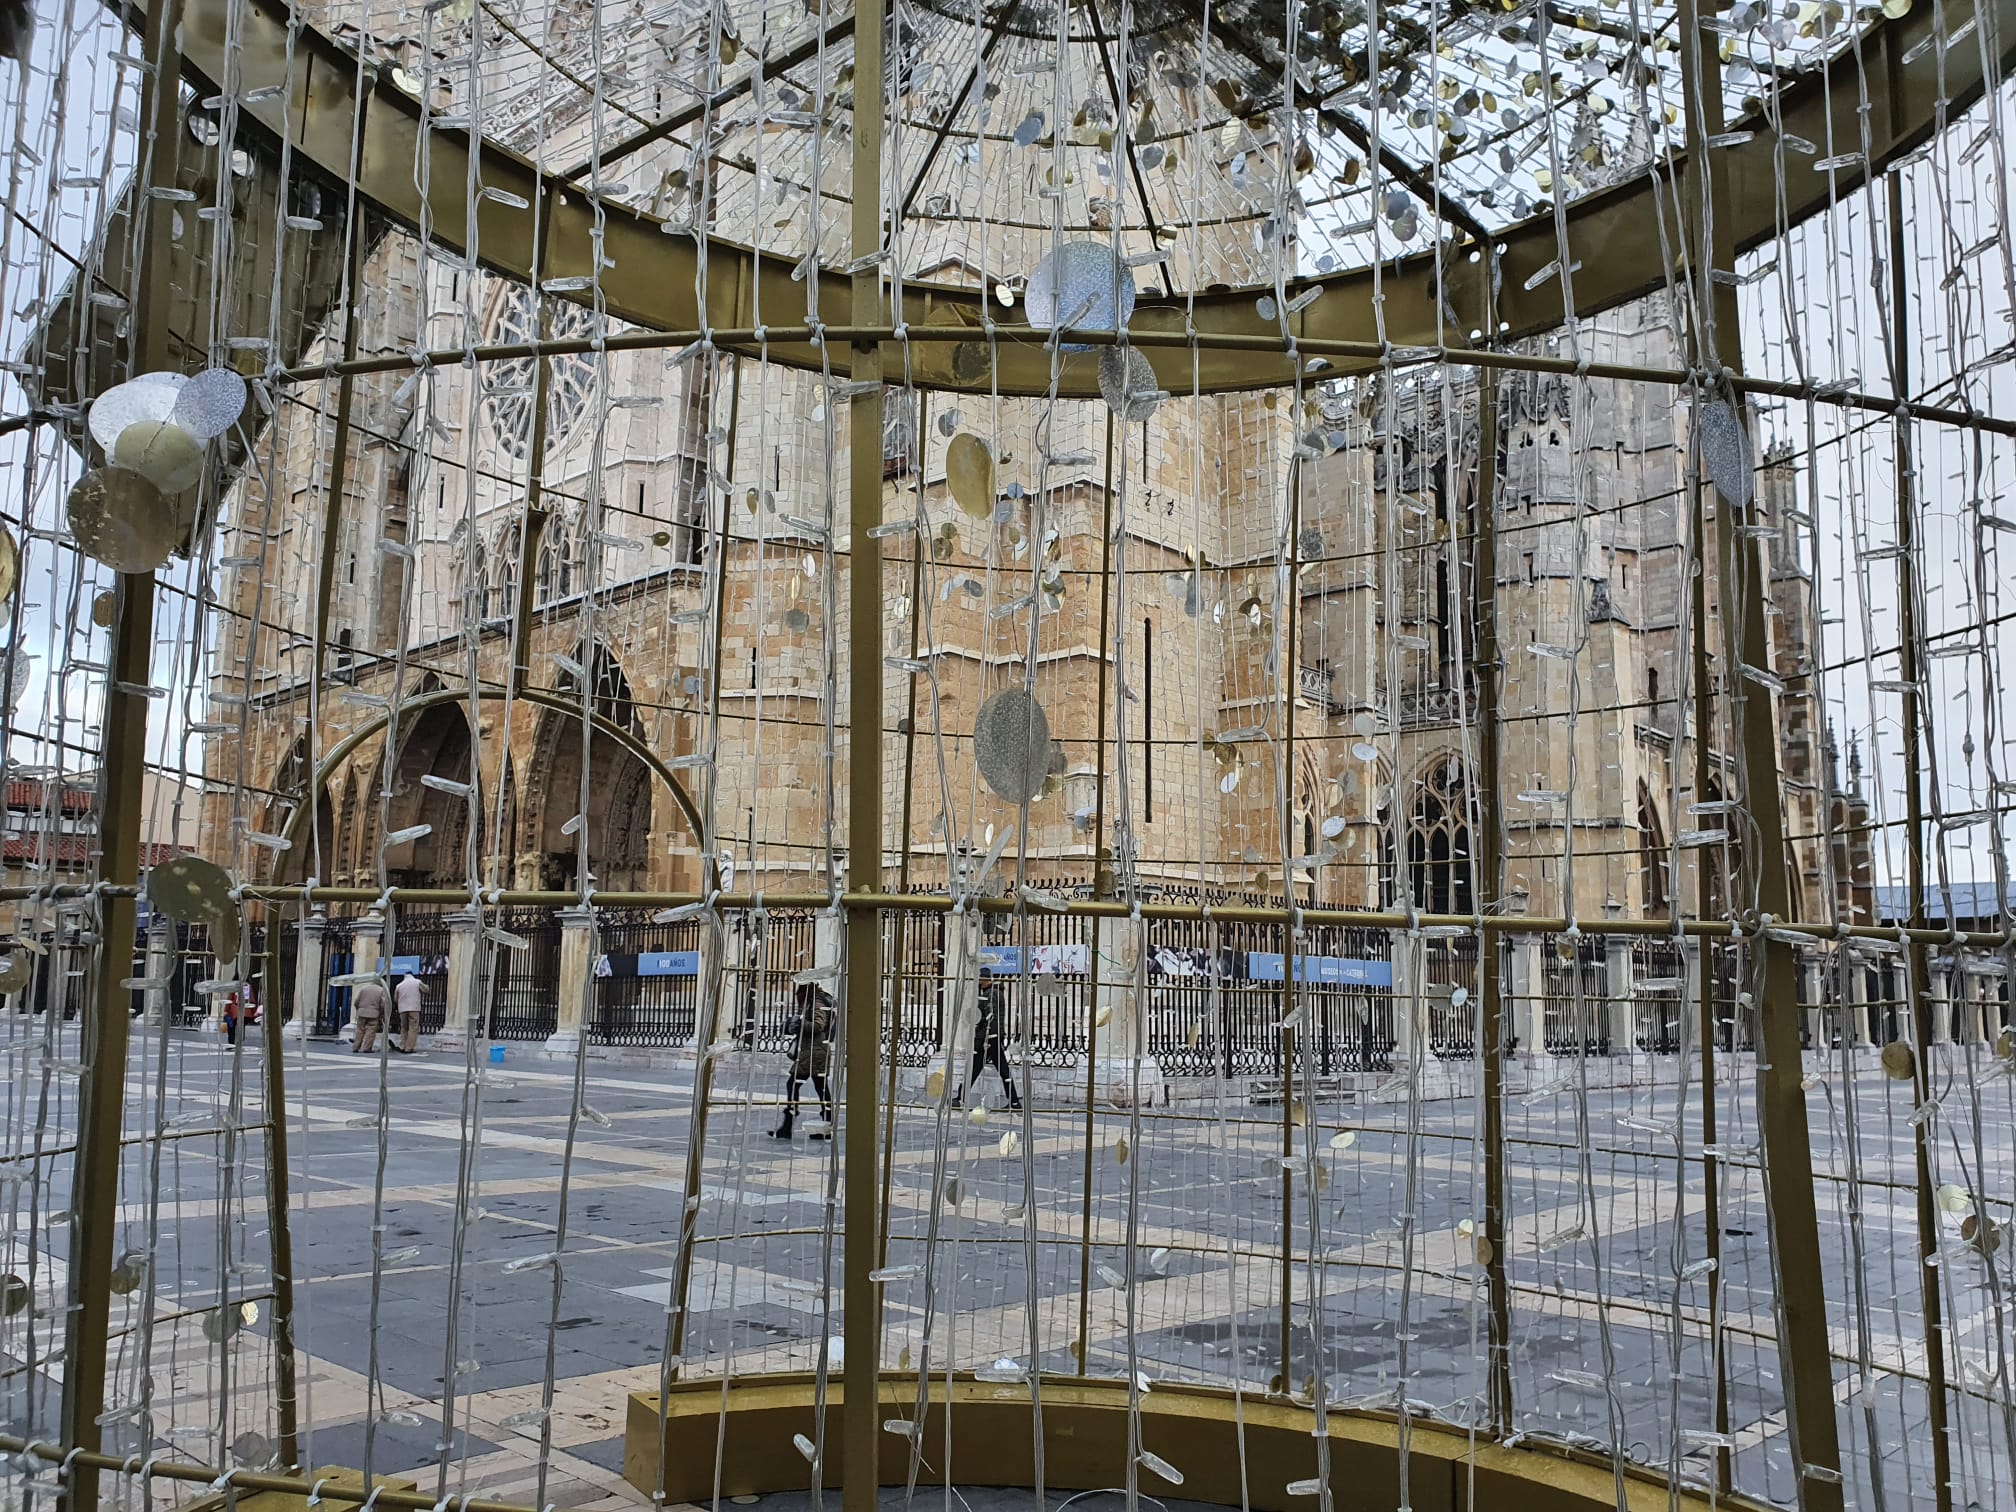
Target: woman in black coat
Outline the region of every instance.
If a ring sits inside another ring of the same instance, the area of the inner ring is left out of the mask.
[[[980,984],[978,1010],[975,1026],[972,1063],[967,1082],[968,1089],[973,1089],[989,1064],[997,1069],[1011,1109],[1020,1109],[1021,1099],[1005,1056],[1000,998],[1002,989],[997,982],[987,981]],[[954,1102],[957,1106],[960,1100],[955,1096]]]
[[[808,1079],[812,1082],[826,1126],[809,1134],[812,1140],[829,1139],[832,1125],[832,1101],[828,1079],[834,1018],[831,997],[811,984],[801,984],[794,991],[794,1013],[784,1026],[792,1041],[792,1061],[786,1072],[785,1108],[781,1126],[769,1132],[774,1139],[790,1140],[799,1106],[799,1086]]]

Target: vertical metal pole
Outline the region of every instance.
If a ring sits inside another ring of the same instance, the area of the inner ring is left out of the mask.
[[[1278,839],[1284,859],[1295,852],[1292,829],[1296,712],[1300,697],[1299,653],[1300,557],[1300,492],[1303,479],[1299,461],[1290,461],[1288,479],[1288,523],[1285,604],[1276,604],[1276,615],[1284,620],[1282,667],[1276,668],[1283,694],[1283,753],[1276,796]],[[1294,1176],[1288,1162],[1295,1152],[1295,1068],[1297,1033],[1291,1026],[1280,1030],[1282,1115],[1281,1236],[1279,1317],[1281,1386],[1283,1393],[1293,1391],[1290,1335],[1292,1319]],[[1282,967],[1281,1014],[1285,1025],[1295,1006],[1296,938],[1292,922],[1278,925]],[[1294,909],[1293,873],[1283,865],[1283,904]],[[1312,1318],[1322,1299],[1311,1295]],[[1319,1367],[1320,1358],[1311,1354],[1311,1370]],[[1299,386],[1293,397],[1299,402]]]
[[[715,977],[714,1014],[705,1014],[696,996],[696,1069],[683,1198],[690,1205],[703,1184],[714,1061],[706,1052],[718,1032],[718,1007],[728,978],[726,929],[716,943],[724,958]],[[726,608],[733,500],[723,499],[717,533],[708,720],[711,727],[718,727],[722,680],[722,656],[727,620]],[[672,1297],[674,1312],[668,1354],[683,1353],[694,1251],[697,1243],[698,1206],[683,1208]],[[740,411],[741,357],[731,355],[726,454],[732,460],[736,453]],[[700,887],[704,896],[718,878],[718,860],[703,854],[700,858]],[[738,321],[746,318],[747,289],[738,270],[733,305]],[[706,402],[711,415],[718,367],[709,371]],[[753,992],[756,965],[744,958],[745,981]],[[766,928],[761,915],[742,915],[751,929]],[[520,624],[531,620],[528,600]],[[698,356],[694,363],[713,362],[712,356]],[[669,1381],[675,1369],[668,1363],[664,1378]],[[711,487],[702,489],[703,497],[710,496]],[[716,800],[710,791],[710,810]]]
[[[1895,431],[1896,513],[1903,760],[1906,784],[1906,840],[1911,927],[1926,929],[1925,819],[1920,752],[1919,641],[1911,420],[1900,416]],[[1937,1512],[1951,1512],[1952,1496],[1946,1372],[1937,1253],[1939,1234],[1930,1156],[1934,1125],[1928,1119],[1913,1120],[1919,1262],[1926,1357],[1927,1401]],[[1896,398],[1908,398],[1911,382],[1903,193],[1900,173],[1888,175],[1892,319]],[[1915,937],[1907,948],[1907,986],[1916,1039],[1913,1085],[1914,1112],[1923,1110],[1930,1097],[1932,1027],[1926,945]]]
[[[93,995],[83,1004],[80,1053],[87,1069],[79,1090],[78,1135],[70,1196],[74,1239],[70,1254],[71,1304],[67,1317],[61,1404],[61,1439],[70,1450],[100,1451],[105,1404],[111,1273],[118,1236],[117,1218],[124,1087],[130,1023],[130,991],[120,985],[131,974],[138,919],[134,888],[140,880],[140,842],[149,701],[140,690],[152,681],[154,578],[151,573],[120,576],[105,712],[99,787],[100,843],[99,882],[128,890],[102,894]],[[164,369],[170,362],[172,204],[150,192],[135,196],[132,375]],[[180,0],[151,0],[143,47],[147,63],[141,105],[148,189],[175,185],[179,140]],[[97,1506],[99,1471],[81,1460],[69,1466],[68,1512],[90,1512]]]
[[[855,906],[848,916],[844,1157],[844,1303],[845,1313],[843,1506],[846,1512],[876,1512],[878,1500],[880,1325],[878,1288],[869,1277],[876,1263],[879,1224],[876,1176],[881,965],[880,916],[872,907]],[[849,890],[857,895],[880,893],[882,853],[882,589],[879,541],[869,533],[880,520],[882,492],[882,353],[872,341],[853,344],[851,380],[876,385],[854,399],[850,415],[850,599]],[[856,12],[854,129],[851,166],[853,255],[852,320],[857,327],[872,327],[881,321],[880,253],[883,244],[884,0],[860,0]]]
[[[282,1468],[290,1473],[301,1468],[298,1437],[298,1401],[293,1327],[295,1319],[291,1233],[289,1226],[290,1183],[287,1146],[283,1040],[280,1023],[275,1017],[281,966],[280,936],[284,925],[280,908],[267,908],[266,988],[261,1028],[267,1129],[267,1200],[272,1272],[272,1345],[274,1353],[274,1395]],[[316,801],[312,790],[305,802]]]
[[[1698,556],[1704,537],[1704,513],[1697,479],[1690,506],[1692,539],[1698,557],[1691,587],[1691,620],[1694,744],[1693,791],[1697,802],[1705,800],[1713,772],[1708,737],[1714,712],[1707,645],[1706,580],[1705,561]],[[1716,1432],[1726,1438],[1730,1430],[1728,1389],[1722,1350],[1722,1239],[1719,1156],[1704,1153],[1702,1159],[1706,1257],[1715,1263],[1706,1279]],[[1702,935],[1694,940],[1698,963],[1696,980],[1701,1062],[1702,1142],[1714,1148],[1719,1138],[1719,1106],[1715,1058],[1714,937]],[[1725,1495],[1733,1486],[1733,1461],[1728,1447],[1716,1448],[1717,1488]],[[1708,854],[1704,849],[1696,862],[1696,909],[1704,914],[1708,895]]]
[[[1105,426],[1105,463],[1101,537],[1100,612],[1093,838],[1094,861],[1093,896],[1107,898],[1114,890],[1110,851],[1105,847],[1106,825],[1105,795],[1112,598],[1114,419],[1109,409]],[[1089,1322],[1090,1250],[1095,1160],[1098,1041],[1097,1019],[1100,979],[1099,920],[1091,922],[1090,989],[1086,1020],[1087,1052],[1082,1169],[1078,1325],[1074,1348],[1078,1375],[1085,1376]],[[1116,734],[1118,740],[1126,740],[1124,722]]]
[[[1478,778],[1473,785],[1478,809],[1474,841],[1480,914],[1494,912],[1503,887],[1499,787],[1501,756],[1498,685],[1500,656],[1496,594],[1496,510],[1498,431],[1498,377],[1494,370],[1482,369],[1478,381],[1478,465],[1473,510],[1472,615],[1473,658],[1477,673]],[[1494,1436],[1510,1434],[1513,1414],[1510,1356],[1510,1305],[1506,1261],[1504,1058],[1507,1039],[1500,938],[1480,933],[1478,939],[1479,987],[1482,1022],[1482,1092],[1485,1267],[1490,1318],[1488,1373],[1489,1423]],[[1496,330],[1495,309],[1486,328]]]
[[[1293,1070],[1296,1034],[1292,1027],[1281,1027],[1278,1032],[1278,1046],[1282,1061],[1281,1094],[1282,1098],[1281,1153],[1284,1163],[1280,1179],[1280,1214],[1279,1391],[1284,1394],[1294,1391],[1292,1375],[1293,1175],[1284,1162],[1294,1154],[1294,1122]],[[1283,1012],[1289,1011],[1286,981],[1294,966],[1289,951],[1290,926],[1280,925],[1284,979]]]
[[[1759,927],[1751,940],[1752,961],[1746,972],[1756,1010],[1759,1037],[1758,1116],[1776,1270],[1782,1382],[1800,1506],[1807,1512],[1840,1512],[1844,1505],[1838,1437],[1800,1038],[1798,965],[1792,945]],[[1716,524],[1718,555],[1732,569],[1721,581],[1722,658],[1751,833],[1742,858],[1758,914],[1782,921],[1792,913],[1773,700],[1767,688],[1744,677],[1742,668],[1769,668],[1768,563],[1764,543],[1740,536],[1737,510],[1717,491]],[[1720,380],[1741,368],[1740,313],[1732,284],[1714,275],[1735,271],[1727,177],[1711,174],[1709,140],[1723,129],[1719,52],[1705,34],[1698,0],[1681,0],[1679,11],[1689,154],[1687,213],[1696,317],[1702,337],[1698,362],[1718,388],[1708,402],[1740,403]]]
[[[897,915],[895,933],[896,986],[891,1007],[890,1051],[884,1085],[884,1123],[876,1263],[879,1268],[887,1263],[896,1122],[897,1081],[912,914],[907,910]],[[903,787],[899,827],[899,890],[907,894],[911,880],[911,845],[918,697],[916,677],[908,678]],[[920,647],[921,617],[917,609],[922,594],[922,557],[927,544],[922,536],[912,536],[913,570],[911,575],[908,655],[914,660]],[[920,396],[916,429],[920,454],[928,432],[928,397]],[[942,915],[930,922],[939,929],[941,963],[948,919]],[[923,470],[918,466],[913,486],[921,493]]]
[[[1112,533],[1114,418],[1109,408],[1105,428],[1105,483],[1102,513],[1100,587],[1100,651],[1097,670],[1097,725],[1095,741],[1096,782],[1094,800],[1093,846],[1094,852],[1094,896],[1103,898],[1111,895],[1109,855],[1104,848],[1106,832],[1105,787],[1108,734],[1108,706],[1112,600]],[[1127,733],[1123,722],[1115,737],[1124,742]]]
[[[1086,1006],[1087,1060],[1082,1147],[1082,1192],[1080,1222],[1080,1260],[1078,1328],[1073,1347],[1079,1377],[1087,1374],[1086,1357],[1088,1352],[1091,1212],[1095,1169],[1097,1071],[1098,1065],[1097,1020],[1100,965],[1099,919],[1091,922],[1092,934],[1090,996]]]
[[[321,679],[325,669],[337,558],[336,542],[347,490],[349,437],[351,433],[356,379],[346,366],[357,358],[361,325],[360,293],[365,247],[362,198],[353,194],[345,225],[345,269],[342,356],[347,369],[339,376],[330,465],[323,510],[311,668],[311,677]],[[368,93],[359,99],[349,162],[353,184],[359,179]]]

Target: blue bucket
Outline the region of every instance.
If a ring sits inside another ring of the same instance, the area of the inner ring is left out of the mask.
[[[494,1065],[501,1065],[505,1063],[506,1055],[506,1047],[500,1044],[491,1046],[489,1050],[490,1063]]]

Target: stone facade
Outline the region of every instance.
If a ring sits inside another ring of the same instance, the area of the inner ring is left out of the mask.
[[[396,729],[347,744],[284,871],[325,881],[574,888],[582,858],[602,889],[692,889],[708,852],[732,854],[741,879],[773,890],[819,888],[845,830],[848,733],[848,414],[817,376],[751,360],[638,350],[400,370],[355,380],[342,494],[330,507],[337,386],[289,389],[225,508],[232,624],[220,634],[213,695],[251,705],[250,740],[211,739],[208,775],[255,793],[253,814],[217,799],[211,821],[278,830],[315,764],[406,697],[475,690],[394,713]],[[1104,404],[887,395],[883,514],[921,527],[883,540],[884,656],[931,663],[932,678],[888,672],[882,722],[887,877],[941,887],[961,853],[983,853],[1019,815],[978,781],[970,740],[980,703],[1034,663],[1057,773],[1020,845],[1035,878],[1085,884],[1115,850],[1145,883],[1281,892],[1335,904],[1468,911],[1477,793],[1473,622],[1478,394],[1474,372],[1219,398],[1172,395],[1145,425],[1116,424]],[[1720,699],[1709,743],[1718,789],[1697,794],[1687,645],[1685,423],[1668,388],[1511,375],[1502,380],[1495,606],[1502,652],[1500,762],[1488,790],[1504,825],[1508,905],[1591,918],[1724,902],[1725,846],[1688,846],[1667,875],[1675,832],[1715,829],[1694,807],[1737,799]],[[705,156],[676,134],[630,156],[608,194],[789,256],[844,263],[846,215],[792,177],[809,163],[844,201],[846,152],[816,153],[801,70],[757,89]],[[1065,132],[1061,186],[1018,171],[1051,152],[992,143],[991,168],[911,130],[890,147],[917,203],[905,225],[907,277],[1018,290],[967,252],[979,172],[988,171],[988,256],[1033,268],[1057,223],[1099,229],[1127,211],[1102,170],[1100,89],[1087,77],[1087,107]],[[514,35],[386,2],[360,18],[400,83],[559,170],[592,155],[591,112]],[[1259,114],[1196,139],[1167,137],[1174,231],[1144,239],[1143,278],[1188,287],[1272,279],[1264,222],[1288,145]],[[490,278],[389,232],[371,247],[359,295],[365,354],[593,333],[592,313]],[[1802,912],[1818,911],[1829,866],[1818,837],[1830,787],[1815,704],[1794,691],[1777,720]],[[1772,545],[1773,670],[1793,683],[1817,637],[1788,517],[1794,477],[1778,466],[1762,475],[1786,534]],[[1583,332],[1594,359],[1681,365],[1671,321],[1650,303],[1613,312]],[[992,444],[997,498],[976,517],[949,495],[945,449],[963,431]],[[641,39],[687,66],[730,51],[699,19],[654,27],[626,18],[601,43]],[[598,62],[587,13],[560,7],[538,44],[580,70]],[[325,521],[335,533],[322,685],[311,687]],[[1148,70],[1141,109],[1178,119],[1186,86]],[[1057,84],[1010,73],[997,126]],[[834,55],[825,86],[846,110],[847,72]],[[920,75],[908,105],[930,118],[932,81]],[[707,833],[697,833],[665,778],[686,789]]]
[[[288,873],[377,887],[380,837],[428,825],[384,854],[385,882],[573,888],[584,825],[589,872],[606,890],[697,886],[703,841],[637,752],[655,752],[711,820],[706,844],[770,890],[821,887],[827,851],[843,839],[847,762],[848,417],[815,376],[732,358],[677,363],[648,351],[551,360],[541,490],[530,504],[534,368],[529,360],[357,380],[319,695],[307,686],[336,401],[333,386],[298,391],[276,417],[227,508],[237,620],[215,692],[251,699],[252,744],[212,741],[209,773],[273,792],[255,827],[278,828],[311,760],[386,713],[390,695],[484,691],[400,712],[389,793],[383,734],[368,735],[338,762]],[[1146,426],[1110,426],[1103,404],[910,400],[893,391],[886,411],[884,519],[922,515],[925,533],[883,539],[886,657],[930,659],[936,680],[889,672],[884,705],[885,865],[914,884],[943,886],[949,854],[983,852],[1017,813],[977,781],[969,732],[984,697],[1021,675],[1032,595],[1042,596],[1035,685],[1059,749],[1051,792],[1031,807],[1031,875],[1084,883],[1096,870],[1095,817],[1132,852],[1143,882],[1279,892],[1286,859],[1300,898],[1468,912],[1477,681],[1471,653],[1478,389],[1455,372],[1429,385],[1314,389],[1300,417],[1286,395],[1169,399]],[[1684,425],[1663,391],[1518,376],[1502,384],[1495,598],[1502,652],[1500,808],[1512,905],[1590,918],[1644,914],[1698,894],[1696,864],[1725,862],[1722,846],[1689,847],[1669,878],[1667,846],[1696,803],[1682,558]],[[480,308],[491,340],[531,330],[524,295],[420,264],[413,242],[390,235],[369,260],[365,346],[397,347],[429,320]],[[1828,771],[1811,702],[1785,694],[1778,729],[1804,913],[1822,897],[1818,818]],[[1772,549],[1775,671],[1795,680],[1813,640],[1811,598],[1789,527]],[[945,447],[960,430],[992,438],[1000,499],[977,520],[949,496]],[[1604,354],[1671,362],[1662,324],[1645,308],[1608,318]],[[523,682],[511,679],[512,627],[523,572],[533,577]],[[1776,463],[1760,474],[1777,518],[1787,518],[1795,477]],[[1739,796],[1720,730],[1711,738],[1718,801]],[[1110,509],[1112,589],[1102,605],[1102,532]],[[1324,454],[1291,465],[1295,436],[1314,432]],[[583,733],[584,677],[607,726]]]

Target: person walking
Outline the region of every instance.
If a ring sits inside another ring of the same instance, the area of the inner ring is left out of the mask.
[[[1010,1109],[1021,1108],[1021,1099],[1006,1058],[1002,1032],[1001,984],[990,980],[981,984],[974,1038],[973,1057],[966,1088],[973,1091],[989,1064],[997,1070],[1008,1099]],[[954,1106],[962,1100],[955,1095]]]
[[[792,1039],[792,1061],[786,1072],[785,1109],[780,1127],[769,1132],[773,1139],[791,1140],[798,1108],[800,1083],[810,1079],[818,1098],[825,1127],[809,1134],[810,1139],[823,1140],[831,1137],[832,1101],[827,1075],[830,1062],[830,1042],[835,1024],[831,998],[821,990],[807,983],[794,989],[794,1014],[786,1023],[786,1032]]]
[[[423,998],[423,986],[418,976],[409,971],[398,982],[394,990],[394,997],[399,1023],[399,1036],[392,1048],[404,1054],[417,1053]]]
[[[370,1053],[376,1042],[387,1005],[387,996],[381,980],[374,978],[356,986],[352,994],[352,1015],[355,1031],[352,1054]]]

